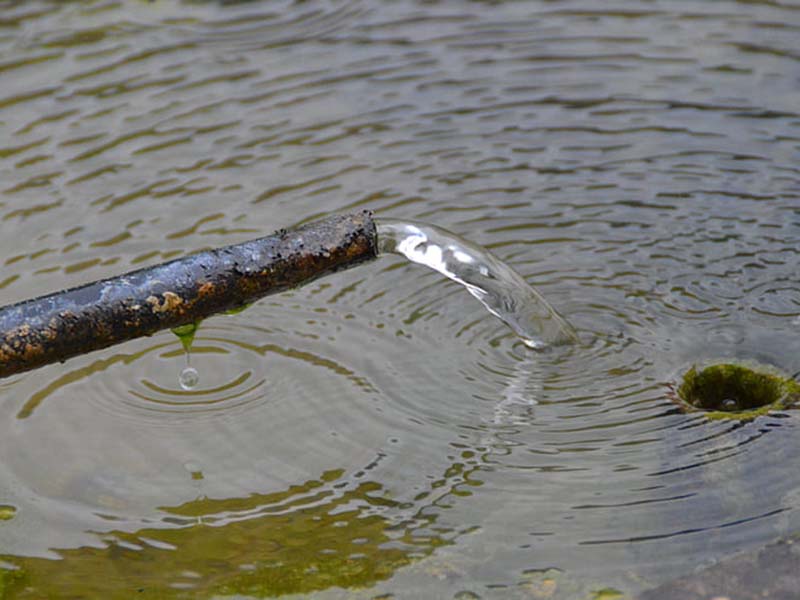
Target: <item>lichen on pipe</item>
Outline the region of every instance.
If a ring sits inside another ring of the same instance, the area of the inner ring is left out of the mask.
[[[16,374],[163,330],[193,323],[212,315],[246,305],[262,297],[302,285],[326,274],[352,267],[378,256],[375,226],[370,213],[364,213],[334,216],[288,231],[282,230],[270,236],[239,244],[193,254],[168,262],[0,308],[0,378]]]

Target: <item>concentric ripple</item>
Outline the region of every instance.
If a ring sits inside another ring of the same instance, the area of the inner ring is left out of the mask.
[[[199,329],[189,361],[168,331],[0,382],[0,511],[14,516],[0,522],[0,588],[15,564],[29,575],[10,597],[132,597],[130,574],[148,565],[144,594],[159,598],[306,594],[329,598],[363,587],[364,594],[448,598],[588,598],[599,590],[637,591],[738,551],[747,551],[800,530],[800,460],[797,411],[774,412],[745,423],[713,422],[698,414],[680,414],[668,390],[689,367],[713,360],[754,362],[800,373],[800,285],[797,280],[800,117],[796,82],[800,12],[788,2],[636,1],[611,6],[581,2],[296,1],[4,2],[0,25],[0,295],[6,304],[212,247],[241,241],[335,212],[369,209],[380,219],[431,223],[488,248],[538,290],[577,330],[582,343],[535,354],[452,282],[393,256],[260,302],[238,316],[210,318]],[[178,378],[187,365],[198,371],[197,384],[184,390]],[[302,585],[287,590],[272,573]]]
[[[221,411],[236,411],[253,408],[272,399],[284,397],[282,393],[290,391],[281,388],[282,382],[267,379],[268,358],[264,349],[243,339],[253,337],[253,333],[240,324],[224,322],[208,324],[196,336],[189,354],[178,344],[173,344],[159,352],[154,353],[136,370],[139,376],[127,390],[106,389],[105,398],[125,398],[124,409],[137,413],[143,417],[150,411],[154,419],[169,422],[169,413],[179,418]],[[173,367],[174,372],[171,377],[165,377],[169,370],[165,362]],[[194,379],[187,384],[187,370]]]

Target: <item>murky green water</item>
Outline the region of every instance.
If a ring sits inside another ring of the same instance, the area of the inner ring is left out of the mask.
[[[177,382],[186,361],[179,340],[168,332],[0,382],[0,556],[1,588],[12,598],[182,598],[315,592],[319,598],[588,598],[602,589],[635,592],[739,550],[751,549],[800,528],[800,415],[787,412],[736,425],[678,413],[666,396],[667,384],[693,362],[717,358],[753,359],[794,373],[800,369],[800,289],[796,269],[800,236],[800,6],[779,1],[529,2],[129,2],[4,2],[0,14],[0,298],[3,304],[140,267],[202,248],[240,241],[337,211],[368,208],[381,217],[432,222],[486,245],[536,285],[578,328],[585,347],[534,354],[452,282],[391,257],[203,323],[190,357],[201,381],[188,391]]]

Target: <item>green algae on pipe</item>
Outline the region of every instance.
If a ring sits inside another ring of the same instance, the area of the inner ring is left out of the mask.
[[[13,375],[159,331],[195,323],[211,315],[240,307],[266,296],[305,284],[323,275],[355,266],[377,257],[377,236],[371,213],[333,216],[289,231],[282,230],[272,235],[240,244],[197,253],[168,262],[0,308],[0,378]]]

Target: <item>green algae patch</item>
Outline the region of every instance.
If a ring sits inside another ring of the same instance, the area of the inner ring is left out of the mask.
[[[785,376],[772,368],[759,365],[748,365],[733,363],[719,363],[699,369],[694,365],[683,376],[682,381],[677,388],[678,405],[686,412],[703,412],[706,417],[712,419],[733,419],[746,421],[771,412],[796,407],[800,401],[800,384],[793,379]]]
[[[182,325],[171,329],[171,332],[179,338],[185,352],[190,352],[196,333],[200,326],[201,321],[184,325]]]
[[[219,500],[204,498],[164,509],[164,525],[132,532],[112,531],[100,535],[103,546],[58,550],[60,560],[29,557],[0,557],[22,570],[7,573],[24,573],[24,584],[1,583],[1,600],[22,600],[46,598],[102,598],[108,600],[128,600],[133,597],[147,600],[202,599],[233,595],[269,598],[292,594],[305,594],[334,587],[350,589],[368,588],[392,576],[396,570],[432,553],[436,548],[448,543],[441,528],[435,528],[434,518],[418,515],[405,522],[387,519],[381,511],[403,507],[386,496],[379,483],[363,482],[347,490],[340,489],[343,472],[338,470],[277,493]]]
[[[238,315],[250,307],[253,303],[246,303],[242,305],[225,311],[224,314],[230,316]]]
[[[603,588],[592,592],[591,600],[625,600],[626,597],[624,593],[620,591],[613,588]]]
[[[0,566],[0,600],[4,600],[11,599],[13,591],[19,588],[24,578],[24,574],[22,570],[18,569],[7,569]]]
[[[202,322],[202,320],[196,322],[171,328],[171,332],[178,337],[185,352],[190,352],[196,334]],[[223,312],[224,314],[230,316],[238,315],[250,307],[253,303],[246,303]]]

